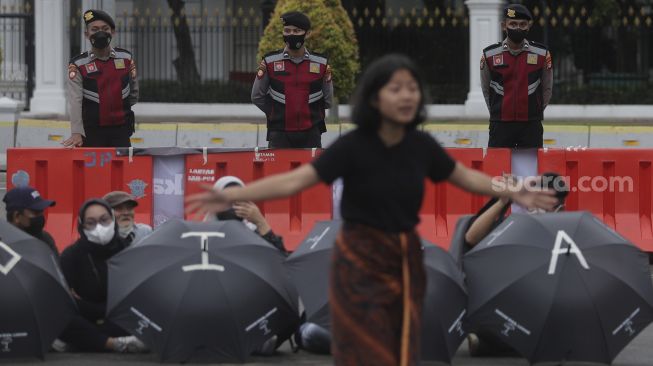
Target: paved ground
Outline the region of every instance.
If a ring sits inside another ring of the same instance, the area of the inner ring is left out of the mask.
[[[7,363],[0,361],[0,365],[38,366],[42,364],[68,366],[121,366],[154,365],[158,363],[153,355],[82,354],[57,354],[51,353],[46,358],[46,362],[36,361],[30,361]],[[650,345],[653,344],[653,327],[649,327],[624,350],[614,362],[613,366],[653,366],[653,350]],[[322,366],[332,365],[331,357],[312,355],[304,352],[292,353],[286,344],[276,356],[261,358],[255,358],[249,363],[243,364],[249,366],[286,365],[299,365]],[[528,362],[524,359],[514,358],[471,358],[464,343],[453,362],[453,366],[528,366]],[[442,364],[424,362],[421,366],[433,366]],[[568,363],[564,366],[579,365],[590,365],[586,363]]]

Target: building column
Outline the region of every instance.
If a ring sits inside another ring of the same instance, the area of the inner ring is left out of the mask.
[[[502,12],[505,5],[505,0],[466,0],[465,3],[468,7],[469,13],[470,51],[469,72],[470,78],[469,93],[465,104],[466,114],[467,117],[483,118],[489,118],[489,113],[482,92],[480,82],[480,61],[483,49],[491,44],[501,40],[501,29],[500,25],[502,18]]]
[[[34,5],[35,27],[35,87],[30,106],[31,111],[37,113],[54,113],[60,115],[66,115],[66,106],[65,79],[67,75],[66,69],[69,53],[69,29],[68,25],[69,1],[63,0],[36,0]]]
[[[81,10],[82,14],[78,20],[83,25],[80,27],[81,31],[81,36],[80,48],[81,52],[88,50],[90,50],[91,46],[89,41],[86,38],[84,34],[85,28],[84,23],[83,14],[86,10],[93,9],[102,10],[106,12],[116,21],[116,0],[82,0],[81,5]]]

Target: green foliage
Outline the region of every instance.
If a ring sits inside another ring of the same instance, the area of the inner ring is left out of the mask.
[[[358,44],[353,25],[346,11],[342,6],[340,0],[279,0],[262,37],[259,44],[258,58],[262,58],[265,53],[284,48],[282,33],[283,26],[280,17],[284,13],[290,11],[300,11],[307,14],[312,24],[311,34],[306,38],[306,47],[310,50],[326,55],[332,68],[335,96],[340,99],[348,98],[355,86],[355,79],[360,69],[358,54]]]

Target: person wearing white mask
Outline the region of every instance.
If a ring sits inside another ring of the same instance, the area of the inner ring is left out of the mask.
[[[59,338],[77,350],[85,352],[143,352],[147,349],[141,341],[105,319],[108,281],[107,261],[126,247],[125,243],[120,237],[118,227],[112,208],[106,201],[99,199],[90,199],[83,204],[78,215],[77,225],[80,238],[73,244],[64,250],[60,257],[61,268],[73,297],[76,301],[79,313]]]
[[[135,222],[135,209],[138,205],[137,200],[130,194],[123,191],[113,191],[106,194],[103,198],[112,208],[114,212],[118,226],[118,233],[120,237],[128,246],[136,243],[152,232],[152,229],[150,225]]]
[[[204,221],[211,221],[216,220],[220,221],[229,220],[236,220],[241,221],[250,229],[256,232],[264,239],[285,254],[289,254],[285,248],[282,237],[275,234],[265,218],[256,204],[250,201],[242,201],[233,203],[231,208],[213,215],[209,215],[205,216]],[[233,176],[224,176],[217,180],[214,185],[215,190],[221,191],[229,187],[239,186],[244,188],[245,184],[240,178]]]

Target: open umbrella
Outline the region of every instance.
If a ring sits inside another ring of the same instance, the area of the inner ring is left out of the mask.
[[[464,318],[466,314],[467,298],[467,293],[465,289],[463,274],[453,257],[449,253],[438,246],[424,242],[424,261],[427,278],[427,285],[423,308],[422,327],[422,359],[430,361],[438,361],[446,363],[450,363],[466,335],[462,328]]]
[[[136,246],[123,251],[109,260],[108,318],[139,338],[160,356],[161,361],[174,362],[186,362],[190,360],[225,361],[245,361],[249,355],[274,336],[298,323],[298,308],[296,294],[287,280],[282,264],[284,257],[280,252],[238,221],[228,221],[201,223],[172,220],[163,225]]]
[[[69,293],[68,286],[59,268],[57,259],[51,249],[45,244],[5,221],[0,221],[0,295],[0,347],[0,359],[9,358],[43,357],[56,337],[65,329],[75,312],[75,305]]]
[[[449,363],[464,338],[462,327],[462,319],[465,313],[467,295],[464,290],[463,275],[451,255],[440,248],[422,239],[424,249],[424,261],[427,277],[427,288],[423,312],[422,353],[423,359],[440,361]],[[341,225],[341,221],[322,221],[316,223],[312,230],[294,253],[286,259],[286,266],[305,306],[307,318],[307,322],[315,323],[326,329],[330,329],[330,319],[328,303],[328,282],[332,249]]]
[[[631,340],[652,321],[653,313],[653,288],[650,278],[648,256],[588,212],[571,212],[539,215],[513,214],[508,218],[464,257],[469,297],[467,330],[490,332],[515,349],[532,362],[549,362],[574,361],[610,363]]]
[[[316,223],[311,231],[294,252],[286,259],[285,264],[291,279],[298,291],[305,309],[307,322],[314,323],[326,329],[331,329],[328,302],[329,273],[332,250],[342,222],[337,220],[331,221],[320,221]]]

